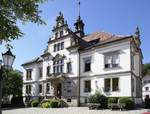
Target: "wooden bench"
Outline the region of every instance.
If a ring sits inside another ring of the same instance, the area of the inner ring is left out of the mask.
[[[109,103],[108,106],[108,108],[112,109],[110,110],[118,109],[122,110],[125,109],[125,104],[123,103]]]
[[[101,104],[99,103],[88,103],[88,106],[90,110],[93,109],[100,109]]]

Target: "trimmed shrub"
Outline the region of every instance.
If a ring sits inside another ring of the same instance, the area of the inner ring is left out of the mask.
[[[101,95],[99,99],[101,106],[101,108],[106,109],[107,107],[108,100],[106,96],[102,95]]]
[[[60,103],[59,102],[58,100],[51,100],[50,103],[50,107],[53,108],[58,108]]]
[[[32,100],[31,102],[31,106],[34,107],[38,107],[39,103],[39,101],[37,100]]]
[[[119,103],[122,103],[126,106],[123,108],[130,110],[128,109],[133,109],[134,107],[134,103],[133,99],[126,97],[121,97],[123,98],[119,98]]]
[[[108,103],[118,103],[118,98],[116,97],[109,97],[108,99]]]
[[[149,109],[150,107],[150,98],[146,98],[144,99],[145,103],[146,104],[144,104],[146,109]]]
[[[59,102],[59,107],[68,107],[68,105],[64,100],[60,99]]]
[[[90,103],[100,103],[101,104],[100,108],[107,108],[107,97],[103,95],[102,95],[98,92],[95,93],[95,94],[88,97],[89,104]]]
[[[50,103],[49,102],[45,102],[43,103],[42,103],[41,107],[44,108],[50,108]]]

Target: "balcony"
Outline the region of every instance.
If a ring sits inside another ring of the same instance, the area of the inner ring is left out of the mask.
[[[66,73],[53,73],[51,74],[47,74],[47,75],[46,79],[53,80],[60,79],[64,79],[66,77]]]

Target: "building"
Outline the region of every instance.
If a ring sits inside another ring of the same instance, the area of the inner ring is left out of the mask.
[[[146,75],[148,76],[145,76],[142,80],[142,89],[143,99],[144,101],[144,99],[149,97],[150,99],[150,76]]]
[[[132,97],[137,101],[142,98],[142,93],[141,70],[142,60],[143,56],[140,47],[141,43],[140,38],[140,33],[137,27],[135,34],[126,36],[116,35],[104,32],[96,32],[88,35],[84,33],[84,23],[80,16],[78,18],[74,25],[75,27],[75,31],[70,30],[67,23],[64,18],[63,14],[60,12],[56,19],[56,24],[53,28],[52,33],[53,31],[52,37],[49,39],[47,47],[43,54],[36,58],[21,65],[24,67],[24,76],[23,95],[25,100],[43,98],[51,98],[55,97],[63,99],[70,105],[77,105],[86,103],[89,95],[93,94],[97,91],[109,97]]]

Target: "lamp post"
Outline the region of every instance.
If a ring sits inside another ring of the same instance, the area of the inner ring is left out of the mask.
[[[7,52],[3,53],[2,52],[2,56],[3,62],[1,59],[0,62],[0,114],[2,114],[2,107],[1,109],[2,103],[2,88],[3,74],[3,68],[10,69],[12,68],[12,65],[15,59],[15,55],[13,55],[10,49],[10,47]]]

